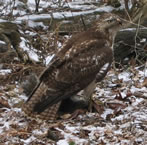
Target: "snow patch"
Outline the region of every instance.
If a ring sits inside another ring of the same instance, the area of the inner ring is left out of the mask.
[[[0,75],[5,75],[11,73],[13,71],[10,69],[1,69],[0,71]]]
[[[35,52],[34,48],[32,46],[28,47],[30,46],[27,46],[27,40],[25,40],[22,36],[21,39],[22,41],[20,43],[20,47],[23,48],[24,51],[28,51],[26,52],[28,53],[30,58],[35,61],[38,62],[39,61],[39,57],[38,56]],[[31,48],[30,49],[30,47],[31,47]]]
[[[45,62],[46,60],[45,65],[46,63],[46,67],[51,61],[55,55],[53,54],[54,55],[47,56]]]

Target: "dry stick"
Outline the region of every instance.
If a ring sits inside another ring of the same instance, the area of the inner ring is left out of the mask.
[[[136,30],[135,39],[135,47],[134,48],[136,56],[135,58],[138,62],[142,64],[142,62],[138,59],[137,46],[137,38],[139,31],[140,25],[141,15],[138,21],[138,26]]]
[[[84,26],[84,30],[86,31],[87,30],[85,22],[83,18],[83,15],[80,15],[83,26]]]
[[[13,16],[14,7],[16,2],[17,1],[13,0],[13,6],[11,8],[11,13]]]
[[[49,29],[52,25],[53,21],[53,13],[50,13],[51,17],[49,24]]]
[[[137,91],[132,94],[135,96],[135,97],[147,99],[147,96],[142,92]]]
[[[125,11],[128,17],[130,22],[132,22],[131,18],[126,8],[125,7]]]
[[[129,21],[125,19],[121,18],[119,18],[123,20],[123,21],[128,23],[129,24],[124,26],[124,28],[128,27],[128,25],[131,25],[131,24],[135,26],[138,26],[138,24],[133,22],[134,21]],[[140,27],[146,29],[147,29],[147,27],[144,26],[140,24]]]

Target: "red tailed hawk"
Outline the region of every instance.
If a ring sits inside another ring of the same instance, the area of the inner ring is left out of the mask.
[[[23,110],[28,116],[33,117],[49,120],[50,121],[54,119],[57,111],[59,107],[62,100],[71,97],[75,95],[83,89],[89,97],[93,92],[94,87],[96,81],[101,81],[104,77],[109,69],[112,62],[113,41],[117,32],[121,26],[121,22],[118,16],[110,13],[105,13],[94,23],[90,29],[84,32],[77,34],[72,37],[64,44],[62,48],[55,56],[47,67],[43,72],[40,77],[40,81],[30,95],[26,102],[23,106]]]

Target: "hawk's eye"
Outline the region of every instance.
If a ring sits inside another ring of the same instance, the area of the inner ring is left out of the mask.
[[[111,23],[115,21],[115,19],[110,19],[109,18],[108,23]]]

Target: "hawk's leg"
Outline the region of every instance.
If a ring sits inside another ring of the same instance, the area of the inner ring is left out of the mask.
[[[93,94],[96,87],[96,83],[95,79],[92,83],[87,86],[84,90],[84,94],[83,94],[87,100],[88,104],[88,109],[91,113],[93,109],[93,108],[99,113],[101,113],[101,109],[103,112],[103,103],[98,99],[93,97]]]
[[[95,80],[89,84],[83,91],[84,95],[83,93],[83,98],[84,96],[88,103],[88,109],[91,113],[92,111],[93,104],[92,106],[93,102],[93,97],[92,99],[94,91],[96,87],[96,83]]]
[[[85,101],[85,107],[78,109],[77,109],[72,113],[71,117],[72,119],[75,118],[80,114],[84,114],[85,112],[85,108],[89,108],[88,109],[91,113],[93,108],[98,112],[100,112],[99,107],[102,111],[101,107],[102,108],[101,106],[103,106],[103,103],[97,99],[94,99],[93,96],[94,91],[96,87],[96,82],[95,80],[89,84],[84,90],[80,91],[77,95],[72,97],[74,101],[75,100],[79,100],[79,101],[83,100],[84,103]]]

